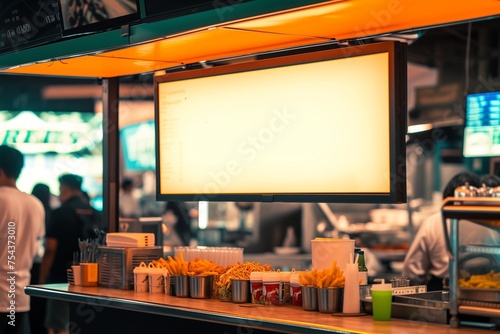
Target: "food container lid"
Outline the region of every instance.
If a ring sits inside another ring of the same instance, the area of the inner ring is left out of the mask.
[[[283,281],[290,281],[291,273],[292,272],[280,272],[280,280]]]
[[[146,262],[141,262],[139,266],[138,266],[133,269],[133,273],[147,273],[149,268],[147,266],[145,263]]]
[[[293,272],[292,274],[291,272],[290,279],[290,284],[300,284],[300,282],[299,278],[300,272]]]
[[[392,291],[392,284],[373,284],[371,288],[372,291]]]
[[[274,272],[268,271],[270,272],[263,272],[262,275],[262,280],[264,283],[267,282],[277,282],[281,281],[281,279],[280,272],[278,272],[272,271]]]
[[[391,291],[392,293],[392,284],[390,283],[385,283],[385,279],[376,279],[373,281],[377,282],[378,281],[382,282],[379,284],[373,284],[371,288],[371,290],[378,291]]]
[[[254,271],[250,273],[250,280],[255,281],[261,280],[259,281],[261,281],[263,276],[263,272]]]
[[[154,263],[149,263],[147,267],[147,272],[152,274],[155,273],[162,273],[168,272],[167,268],[162,266],[158,266],[158,267],[153,264]]]

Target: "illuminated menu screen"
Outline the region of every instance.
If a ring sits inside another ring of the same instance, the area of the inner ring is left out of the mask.
[[[464,156],[469,157],[474,157],[495,156],[500,155],[500,92],[489,92],[485,93],[471,94],[467,96],[466,117],[466,126],[464,132]]]
[[[195,77],[177,80],[168,74],[157,80],[156,94],[157,140],[157,172],[159,196],[193,195],[194,200],[217,200],[223,195],[261,195],[275,198],[280,195],[371,194],[391,194],[391,160],[391,139],[391,125],[390,70],[389,51],[372,54],[346,57],[281,66]]]

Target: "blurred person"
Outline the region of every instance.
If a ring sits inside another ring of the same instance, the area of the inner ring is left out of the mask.
[[[102,223],[102,212],[96,209],[92,204],[92,200],[88,192],[81,190],[82,195],[82,199],[87,203],[88,203],[92,210],[93,211],[92,224],[94,227],[102,230],[106,230]]]
[[[38,240],[42,238],[45,232],[44,222],[45,216],[43,204],[35,196],[22,192],[17,188],[16,183],[24,165],[24,156],[20,151],[5,145],[0,145],[0,243],[3,247],[0,247],[0,320],[0,333],[17,333],[30,334],[29,314],[30,306],[30,297],[24,293],[24,289],[30,282],[30,272],[37,250]]]
[[[178,201],[168,201],[166,205],[164,217],[166,221],[167,225],[172,225],[178,237],[184,246],[190,245],[191,240],[194,236],[191,225],[192,223],[192,219],[198,217],[198,212],[195,208],[191,208],[186,202]]]
[[[438,211],[426,219],[421,225],[405,257],[402,274],[410,279],[411,285],[427,285],[428,291],[442,290],[444,288],[443,279],[449,278],[449,254],[445,238],[450,238],[445,234],[441,211]],[[466,220],[461,220],[460,223],[458,240],[460,244],[481,244],[496,245],[500,244],[500,234],[492,229]],[[449,197],[453,197],[456,188],[463,185],[467,182],[470,186],[481,187],[481,179],[477,175],[467,172],[461,172],[453,177],[448,183],[443,191],[443,199]],[[478,270],[485,271],[484,260],[478,263],[477,258],[468,262],[464,268],[471,272]],[[447,230],[449,234],[449,221],[447,221]],[[461,254],[460,262],[466,254]],[[496,183],[488,183],[493,187]],[[465,265],[465,263],[460,263],[460,266]]]
[[[44,207],[45,211],[45,226],[47,226],[48,221],[49,221],[52,210],[52,203],[51,205],[52,198],[52,194],[48,185],[43,183],[38,183],[36,184],[35,184],[32,190],[31,194],[38,198],[42,203]]]
[[[127,178],[122,181],[121,186],[121,192],[119,198],[119,211],[121,217],[130,218],[137,218],[141,216],[141,211],[138,199],[134,196],[133,191],[134,189],[133,180]]]
[[[81,187],[83,180],[81,176],[73,174],[64,174],[59,177],[59,185],[61,206],[53,211],[46,232],[46,246],[41,268],[40,283],[67,283],[67,268],[73,259],[73,253],[79,251],[79,239],[83,240],[93,237],[92,232],[96,224],[95,212],[83,195]],[[68,333],[69,325],[69,303],[64,301],[48,299],[45,315],[45,325],[49,333]]]
[[[47,332],[44,326],[44,311],[46,302],[45,298],[37,297],[30,297],[30,325],[32,334],[44,334]],[[47,229],[47,225],[51,215],[52,209],[51,202],[53,196],[48,185],[43,183],[38,183],[34,185],[31,193],[40,200],[43,205],[45,213],[45,229]],[[40,239],[37,253],[31,271],[31,277],[30,284],[38,284],[40,275],[40,269],[44,251],[44,239]]]

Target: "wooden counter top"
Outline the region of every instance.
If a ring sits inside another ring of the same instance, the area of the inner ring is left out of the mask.
[[[416,321],[411,321],[396,319],[386,322],[373,321],[371,314],[357,317],[344,317],[304,310],[290,305],[280,306],[255,306],[251,304],[235,304],[231,302],[222,302],[217,299],[198,299],[174,297],[163,294],[151,294],[147,292],[137,292],[129,290],[121,290],[98,287],[84,287],[65,284],[29,285],[25,290],[28,295],[52,299],[58,299],[72,302],[153,314],[219,323],[228,325],[258,328],[266,330],[294,333],[318,333],[326,331],[337,333],[424,333],[430,331],[434,334],[452,334],[456,333],[479,334],[485,334],[486,330],[466,327],[454,329],[449,326]]]

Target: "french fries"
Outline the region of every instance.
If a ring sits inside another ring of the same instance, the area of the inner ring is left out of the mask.
[[[172,275],[219,275],[225,272],[225,268],[220,265],[215,263],[211,260],[201,259],[197,258],[191,261],[185,261],[181,251],[178,256],[168,256],[167,259],[161,258],[157,261],[151,261],[156,267],[161,266],[167,268],[168,272]]]
[[[167,268],[168,272],[172,275],[187,275],[189,262],[185,262],[181,251],[179,255],[179,257],[175,256],[174,257],[168,256],[166,260],[162,258],[160,258],[157,262]]]
[[[333,261],[331,268],[321,270],[313,269],[312,271],[302,272],[299,275],[299,281],[301,285],[306,286],[314,286],[319,288],[336,287],[345,287],[345,279],[344,272],[337,266],[337,261]]]
[[[215,263],[211,260],[201,259],[197,258],[188,262],[188,268],[187,275],[219,275],[225,272],[225,268],[220,265]]]
[[[272,267],[268,264],[260,265],[260,263],[248,262],[243,263],[239,263],[227,269],[224,273],[220,275],[216,283],[220,287],[230,288],[231,283],[231,279],[249,279],[251,271],[270,271]]]
[[[460,278],[458,281],[458,285],[461,287],[467,288],[490,289],[500,289],[500,272],[496,274],[493,270],[488,273],[481,275],[471,275],[469,279]]]

